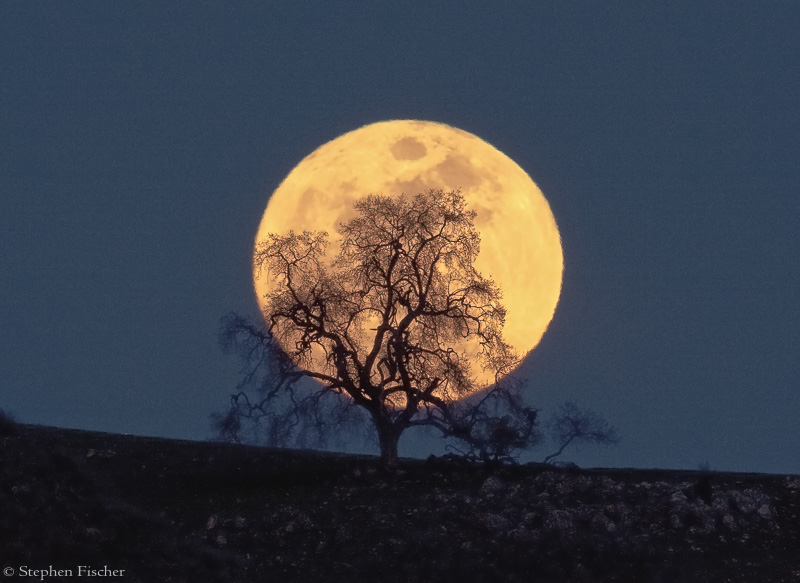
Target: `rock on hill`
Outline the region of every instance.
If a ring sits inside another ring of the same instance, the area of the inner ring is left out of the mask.
[[[502,468],[492,471],[456,459],[405,460],[392,475],[379,471],[375,458],[127,436],[4,423],[0,429],[0,567],[14,569],[18,580],[28,580],[32,569],[71,570],[75,581],[79,565],[125,571],[120,577],[106,576],[104,581],[145,582],[262,581],[401,582],[556,582],[800,582],[800,476],[677,471],[557,468],[537,464]]]

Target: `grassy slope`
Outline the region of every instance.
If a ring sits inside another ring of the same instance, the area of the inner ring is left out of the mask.
[[[390,476],[378,470],[375,458],[160,439],[31,426],[7,426],[0,429],[0,565],[69,568],[81,563],[127,569],[124,581],[532,581],[655,581],[800,581],[800,480],[786,476],[642,470],[562,470],[535,465],[505,468],[490,476],[483,468],[447,460],[404,460],[400,471]]]

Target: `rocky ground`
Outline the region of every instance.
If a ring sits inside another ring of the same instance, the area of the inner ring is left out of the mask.
[[[121,577],[104,577],[104,581],[270,581],[395,582],[482,581],[800,582],[800,477],[792,476],[681,471],[585,470],[533,465],[506,467],[492,471],[457,459],[404,460],[398,472],[381,472],[374,458],[179,441],[9,424],[0,427],[0,567],[16,569],[7,581],[24,580],[19,569],[76,569],[79,564],[126,570]]]

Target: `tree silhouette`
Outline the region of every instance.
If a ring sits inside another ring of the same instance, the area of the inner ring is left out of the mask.
[[[559,449],[544,458],[543,463],[549,463],[555,458],[561,455],[570,444],[581,442],[603,445],[615,445],[619,441],[616,428],[593,412],[580,409],[575,403],[568,401],[561,405],[557,411],[553,413],[548,424],[554,438],[558,444]]]
[[[524,406],[507,384],[497,384],[472,406],[458,401],[479,390],[472,366],[478,365],[500,381],[519,361],[501,335],[505,316],[499,288],[472,266],[479,252],[480,238],[474,226],[475,212],[467,210],[460,191],[430,190],[412,197],[367,196],[355,203],[356,216],[340,227],[341,241],[335,259],[327,259],[327,232],[272,234],[255,249],[254,266],[260,276],[273,278],[263,313],[266,329],[233,315],[224,326],[225,342],[238,346],[246,356],[246,374],[239,393],[232,396],[230,412],[217,420],[220,431],[237,440],[242,417],[267,418],[276,441],[303,424],[319,429],[341,420],[348,403],[366,411],[377,433],[382,461],[387,467],[396,464],[399,437],[408,428],[425,424],[480,449],[490,433],[503,434],[499,457],[535,439],[536,411]],[[491,421],[485,404],[509,403],[518,415]],[[338,419],[325,420],[323,399],[330,394],[341,396]],[[253,401],[242,388],[265,366],[270,372],[261,376],[259,397]],[[320,383],[304,396],[297,389],[304,377]],[[289,408],[279,413],[273,405],[282,397]],[[473,342],[469,358],[465,342]]]

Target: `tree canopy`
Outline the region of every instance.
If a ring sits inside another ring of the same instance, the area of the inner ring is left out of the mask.
[[[467,210],[460,191],[431,190],[412,196],[393,197],[370,195],[355,203],[356,216],[340,227],[341,240],[335,257],[328,257],[328,234],[324,232],[273,234],[257,245],[253,264],[260,277],[272,278],[263,315],[267,326],[265,332],[241,319],[230,320],[226,332],[230,340],[243,334],[257,343],[262,354],[269,348],[281,371],[271,379],[265,400],[253,403],[247,398],[246,407],[266,412],[265,403],[306,376],[320,382],[319,392],[343,395],[368,412],[377,431],[383,460],[390,465],[397,458],[397,443],[403,430],[416,425],[432,425],[463,437],[463,431],[457,431],[457,401],[481,389],[474,377],[474,366],[480,366],[500,379],[516,365],[517,357],[501,335],[506,312],[501,303],[501,290],[472,266],[480,250],[480,236],[474,225],[475,212]],[[476,346],[477,360],[468,356],[466,346]]]
[[[297,365],[332,390],[343,392],[365,407],[388,405],[412,410],[425,403],[457,399],[476,390],[471,364],[457,347],[466,340],[477,340],[481,346],[479,367],[503,368],[513,363],[514,356],[501,334],[505,313],[497,286],[473,268],[481,240],[473,224],[475,212],[465,210],[463,197],[457,192],[430,191],[411,197],[368,196],[356,203],[357,216],[340,228],[342,236],[339,253],[333,262],[326,262],[327,233],[275,234],[258,246],[255,256],[256,265],[278,280],[264,314],[270,330]]]
[[[243,419],[265,422],[268,442],[280,446],[310,430],[321,437],[354,419],[353,411],[366,412],[377,433],[383,465],[392,467],[397,461],[399,438],[406,429],[429,425],[460,445],[448,447],[468,458],[491,463],[513,460],[516,452],[539,443],[538,410],[523,403],[520,380],[509,375],[519,359],[501,335],[505,317],[499,286],[473,268],[480,249],[480,236],[474,225],[475,213],[467,209],[460,191],[429,190],[414,196],[368,196],[356,202],[354,218],[339,227],[341,238],[335,253],[330,253],[327,232],[273,233],[256,245],[253,268],[259,277],[270,277],[261,326],[233,314],[223,328],[224,345],[237,347],[245,359],[245,373],[226,415],[215,416],[221,436],[238,442]],[[568,402],[554,417],[551,427],[560,449],[545,460],[549,462],[573,442],[615,443],[617,434],[604,420]],[[489,372],[496,382],[488,388],[477,384],[475,366]],[[314,379],[313,387],[300,390],[304,379]],[[246,389],[253,383],[259,388],[255,396]]]

